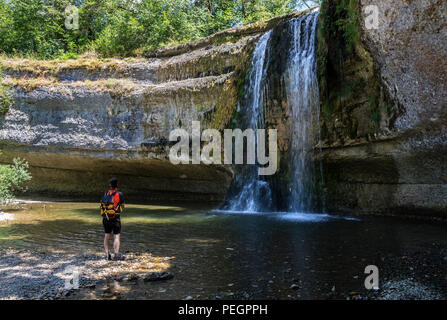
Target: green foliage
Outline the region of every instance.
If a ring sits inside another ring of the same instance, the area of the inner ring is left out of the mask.
[[[319,59],[326,59],[328,47],[327,41],[339,41],[343,45],[344,53],[348,56],[352,55],[359,36],[359,15],[357,5],[355,0],[339,0],[335,1],[331,0],[324,0],[321,6],[320,13],[320,20],[318,33],[318,55]],[[321,63],[325,63],[327,61],[321,61]]]
[[[19,191],[26,191],[24,184],[31,179],[31,175],[28,169],[29,167],[27,161],[22,159],[16,158],[13,161],[13,165],[0,165],[0,204],[14,199],[14,194]]]
[[[0,116],[2,116],[6,114],[13,103],[12,95],[8,87],[3,84],[3,79],[1,74],[2,70],[1,65],[0,63]]]
[[[98,35],[92,44],[93,49],[105,56],[112,56],[116,55],[127,56],[135,54],[137,49],[152,50],[156,49],[165,45],[178,43],[197,39],[206,35],[206,20],[208,17],[208,11],[198,8],[192,9],[190,0],[166,0],[162,1],[152,0],[147,0],[139,3],[129,4],[116,10],[108,21],[107,25]],[[191,14],[193,11],[195,15]]]
[[[258,21],[265,20],[272,18],[276,16],[286,14],[292,11],[290,9],[295,7],[297,1],[287,0],[272,0],[270,1],[247,1],[247,11],[246,15],[242,17],[244,24],[251,23]]]
[[[58,58],[65,59],[74,58],[82,52],[93,49],[104,56],[129,56],[166,46],[195,40],[224,29],[262,20],[315,5],[319,1],[307,0],[147,0],[130,1],[120,0],[0,0],[0,52],[9,55],[30,56],[38,58]],[[65,29],[65,8],[69,5],[75,5],[79,10],[79,28],[75,30]]]
[[[356,0],[343,0],[336,6],[336,13],[339,18],[335,23],[338,28],[338,32],[342,34],[345,41],[345,48],[348,54],[349,52],[351,54],[358,39],[359,29],[359,18],[356,7]]]
[[[4,87],[0,85],[0,116],[4,116],[9,110],[10,106],[12,105],[13,101],[11,94]]]
[[[26,55],[33,54],[42,58],[47,58],[59,55],[69,49],[70,43],[77,41],[76,36],[77,31],[68,30],[64,28],[65,19],[64,10],[66,6],[70,4],[70,0],[21,0],[11,1],[1,0],[0,3],[2,19],[0,21],[0,50],[8,54],[20,54]]]
[[[379,110],[380,100],[380,85],[378,76],[374,70],[370,70],[373,64],[372,59],[365,51],[359,38],[360,24],[359,2],[354,0],[324,0],[321,4],[318,29],[318,46],[317,53],[319,86],[320,92],[321,112],[323,123],[321,132],[322,138],[330,143],[346,138],[355,139],[370,134],[376,133],[380,127],[383,117],[386,113],[386,105]],[[369,97],[369,103],[363,104],[365,97]],[[363,124],[369,120],[369,130]],[[341,126],[337,126],[336,119],[341,122]],[[352,113],[355,108],[357,116]]]
[[[349,81],[346,79],[342,78],[344,73],[342,69],[345,61],[351,58],[355,55],[355,47],[358,41],[359,33],[359,17],[357,5],[355,0],[325,0],[321,3],[318,28],[318,36],[317,57],[320,98],[322,105],[322,114],[325,119],[330,120],[334,112],[341,111],[344,101],[352,99],[361,92],[365,84],[358,80]]]

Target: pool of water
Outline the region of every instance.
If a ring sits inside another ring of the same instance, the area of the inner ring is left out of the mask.
[[[445,260],[445,249],[447,245],[447,227],[446,223],[394,218],[373,217],[345,218],[326,214],[288,213],[271,213],[267,214],[228,212],[223,212],[209,208],[189,208],[178,206],[163,206],[129,205],[122,215],[122,251],[149,251],[155,256],[172,257],[172,272],[176,278],[166,283],[148,284],[135,290],[129,297],[161,298],[209,297],[292,298],[306,299],[332,297],[341,298],[343,293],[364,291],[365,269],[366,265],[376,265],[382,272],[381,279],[391,276],[391,268],[400,273],[421,274],[432,272],[429,262],[409,266],[406,257],[414,254],[430,252],[431,259],[437,262]],[[56,249],[71,252],[100,252],[102,248],[103,230],[97,203],[34,203],[7,211],[10,216],[0,222],[0,247]],[[447,274],[444,263],[441,269],[436,269],[443,277]],[[428,283],[445,289],[445,283]],[[428,277],[427,282],[437,278]]]

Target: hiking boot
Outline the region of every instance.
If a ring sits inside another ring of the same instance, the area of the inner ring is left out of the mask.
[[[106,252],[106,254],[105,259],[108,260],[112,260],[112,257],[110,253],[108,252]]]
[[[125,259],[124,256],[119,253],[116,253],[114,256],[113,260],[116,261],[121,261]]]

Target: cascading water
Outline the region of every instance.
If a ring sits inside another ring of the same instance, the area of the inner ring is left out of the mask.
[[[288,29],[288,35],[278,32],[279,37],[285,37],[287,51],[287,59],[279,61],[271,69],[281,69],[282,75],[278,85],[282,88],[275,93],[270,93],[266,85],[270,80],[269,67],[276,52],[270,43],[273,31],[266,32],[258,41],[253,53],[252,66],[249,76],[245,95],[239,106],[242,116],[241,127],[256,129],[265,128],[264,111],[264,101],[285,101],[289,110],[289,130],[290,139],[288,168],[290,179],[286,196],[280,197],[288,205],[274,203],[272,196],[277,191],[274,186],[279,184],[272,183],[273,179],[258,176],[258,165],[245,165],[238,171],[232,184],[223,208],[224,210],[250,212],[276,211],[280,208],[285,208],[291,212],[305,212],[320,211],[324,206],[322,193],[321,178],[317,179],[318,171],[321,175],[321,166],[316,166],[313,158],[315,153],[314,145],[319,139],[319,96],[316,66],[316,31],[318,19],[318,11],[304,17],[291,20],[285,25]],[[281,97],[269,96],[271,94],[281,95]]]
[[[293,35],[292,40],[290,58],[284,77],[285,77],[287,101],[290,107],[291,113],[290,129],[291,133],[290,161],[291,173],[290,193],[288,210],[295,212],[307,212],[315,210],[317,201],[321,203],[320,208],[324,207],[322,196],[322,179],[317,179],[317,172],[321,173],[321,162],[319,168],[315,168],[314,153],[314,143],[320,141],[319,116],[319,92],[317,75],[316,52],[316,34],[318,19],[318,11],[299,19],[295,19],[289,22],[290,31]]]
[[[271,193],[269,184],[258,175],[258,166],[255,164],[248,164],[243,167],[234,180],[230,189],[231,194],[227,197],[228,201],[224,205],[225,210],[235,211],[254,212],[269,210],[271,205]],[[267,31],[258,41],[253,53],[251,68],[245,95],[242,102],[245,107],[243,112],[242,126],[255,130],[259,128],[264,128],[263,102],[264,96],[264,83],[267,63],[266,58],[267,47],[272,31]]]

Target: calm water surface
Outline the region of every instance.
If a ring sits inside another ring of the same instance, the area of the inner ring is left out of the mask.
[[[141,298],[183,298],[187,296],[206,298],[214,294],[223,297],[280,298],[322,298],[334,296],[340,298],[339,294],[364,290],[364,270],[367,265],[373,264],[387,271],[380,275],[387,278],[389,264],[409,255],[433,251],[434,259],[446,259],[441,252],[447,247],[447,227],[446,223],[393,218],[365,217],[354,219],[323,215],[282,213],[260,214],[244,214],[220,212],[207,209],[195,209],[173,206],[155,206],[129,205],[122,216],[122,251],[150,251],[153,256],[173,257],[172,272],[176,278],[167,282],[141,285],[128,297]],[[102,250],[103,230],[97,203],[35,203],[24,208],[7,211],[13,214],[13,220],[0,221],[0,247],[56,249],[71,252],[98,252]],[[415,272],[424,273],[430,266],[426,264],[409,266],[403,262],[394,266],[404,274],[409,267]],[[290,289],[292,283],[300,286],[299,290]],[[446,288],[445,284],[429,284]],[[437,271],[447,274],[445,269]]]

